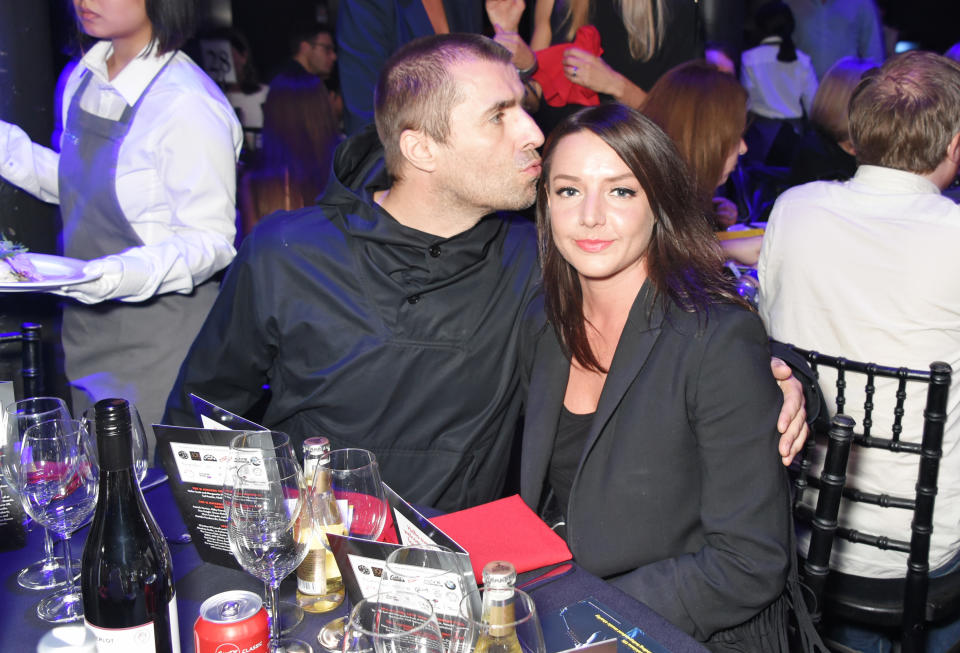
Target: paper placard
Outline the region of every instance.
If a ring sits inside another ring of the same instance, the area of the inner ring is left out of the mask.
[[[202,428],[154,425],[158,446],[178,508],[201,558],[206,562],[241,569],[230,548],[223,499],[223,482],[232,460],[229,444],[236,434],[267,429],[192,395],[195,417]],[[379,542],[332,534],[327,536],[343,578],[345,589],[354,603],[379,591],[386,560],[392,551],[404,545],[433,544],[447,549],[450,553],[441,552],[443,568],[455,571],[423,586],[407,587],[402,579],[385,579],[393,590],[424,591],[430,595],[439,615],[448,614],[450,619],[438,619],[449,628],[458,611],[460,596],[477,588],[469,556],[465,550],[385,484],[384,490],[390,510]],[[348,523],[351,509],[343,499],[337,502]]]
[[[240,431],[178,427],[154,424],[158,448],[178,509],[201,559],[205,562],[241,570],[231,550],[227,533],[226,516],[223,505],[223,483],[231,457],[229,443]]]

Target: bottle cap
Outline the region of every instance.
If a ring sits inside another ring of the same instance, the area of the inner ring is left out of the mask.
[[[72,625],[68,626],[58,626],[47,632],[40,640],[37,646],[37,653],[96,653],[96,638],[91,631],[82,625]]]
[[[115,471],[132,468],[133,464],[132,445],[132,424],[129,404],[125,399],[117,398],[99,400],[95,405],[94,426],[95,427],[100,469],[104,471]]]
[[[516,580],[516,570],[513,564],[507,561],[490,561],[483,566],[482,577],[484,587],[488,589],[505,589],[514,587]]]
[[[322,458],[328,458],[331,447],[329,440],[325,437],[320,436],[316,436],[305,439],[303,443],[303,449],[306,456]]]

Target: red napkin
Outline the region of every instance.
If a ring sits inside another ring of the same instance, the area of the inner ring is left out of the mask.
[[[433,523],[468,552],[478,584],[482,582],[482,567],[491,560],[505,560],[513,563],[518,573],[569,560],[573,557],[563,539],[550,529],[523,501],[518,494],[509,497],[431,519]]]
[[[538,70],[533,76],[543,89],[543,97],[547,104],[557,107],[572,104],[591,106],[599,104],[599,97],[594,91],[570,81],[564,74],[562,59],[565,50],[572,47],[587,51],[597,56],[601,55],[603,51],[598,30],[593,25],[584,25],[578,29],[573,42],[552,46],[536,52]]]

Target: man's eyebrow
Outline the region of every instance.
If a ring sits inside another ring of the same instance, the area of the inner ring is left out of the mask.
[[[502,100],[490,106],[486,112],[486,115],[492,116],[505,110],[514,107],[518,105],[518,100],[515,98]]]

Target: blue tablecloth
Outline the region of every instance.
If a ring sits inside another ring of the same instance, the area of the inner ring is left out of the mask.
[[[574,572],[554,581],[532,587],[532,594],[542,615],[587,597],[595,597],[675,653],[702,653],[705,649],[650,609],[590,573],[575,567]],[[36,605],[46,592],[22,589],[15,580],[19,569],[42,557],[42,532],[35,526],[28,535],[27,546],[18,550],[0,553],[0,578],[3,582],[0,609],[0,651],[22,653],[34,651],[39,639],[53,626],[40,620],[36,614]],[[215,594],[232,589],[243,589],[262,593],[262,582],[243,572],[203,563],[193,544],[170,544],[177,592],[181,648],[182,653],[193,653],[193,626],[203,600]],[[169,487],[165,482],[144,494],[148,504],[164,534],[171,538],[187,531],[177,510]],[[339,612],[307,616],[293,634],[315,645],[316,634],[324,623]],[[84,527],[72,536],[73,557],[80,558],[88,528]],[[281,585],[281,598],[293,600],[296,580],[292,575]],[[59,556],[61,548],[58,542],[56,547]]]

